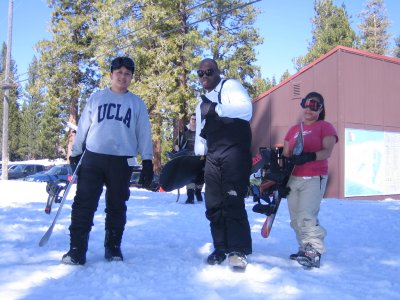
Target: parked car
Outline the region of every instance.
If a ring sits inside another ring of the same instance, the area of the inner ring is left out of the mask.
[[[8,164],[7,167],[9,171],[10,169],[11,168],[15,165],[13,164]],[[2,173],[2,163],[0,166],[0,176]]]
[[[137,187],[142,188],[142,186],[138,184],[138,183],[140,176],[141,170],[141,166],[135,166],[131,175],[130,184],[131,187]],[[160,186],[159,181],[159,176],[155,174],[154,174],[152,183],[150,185],[148,189],[154,192],[160,191],[159,190]]]
[[[12,164],[8,169],[8,179],[17,179],[24,178],[28,176],[45,170],[45,166],[40,164]]]
[[[25,181],[36,182],[48,182],[61,181],[68,182],[72,177],[73,173],[71,168],[69,164],[59,164],[61,165],[56,165],[51,168],[47,171],[42,172],[31,175],[28,176],[24,178]]]

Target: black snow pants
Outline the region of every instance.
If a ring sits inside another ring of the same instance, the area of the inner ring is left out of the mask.
[[[216,131],[212,132],[209,131],[207,135],[208,152],[206,157],[205,174],[205,194],[206,216],[210,223],[211,234],[213,239],[214,248],[228,253],[234,251],[238,251],[248,254],[252,254],[252,243],[250,227],[246,210],[244,199],[247,193],[249,180],[251,169],[251,153],[250,149],[251,139],[251,131],[248,123],[243,121],[235,121],[234,128],[227,128],[227,124],[217,124]]]
[[[72,206],[70,231],[72,240],[74,234],[81,235],[85,235],[89,233],[93,224],[93,218],[98,206],[99,199],[103,191],[104,184],[106,188],[105,201],[106,199],[106,210],[105,229],[123,231],[126,223],[126,210],[127,212],[126,202],[129,198],[130,194],[129,186],[132,169],[127,162],[128,157],[108,155],[94,153],[86,150],[78,174],[78,179],[76,195]]]

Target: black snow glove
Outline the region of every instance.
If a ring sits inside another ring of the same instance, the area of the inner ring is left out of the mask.
[[[153,169],[153,165],[152,160],[143,160],[142,163],[142,169],[138,183],[139,184],[141,184],[144,188],[148,188],[152,182],[154,173]]]
[[[314,152],[305,152],[299,155],[293,155],[291,160],[294,165],[302,165],[308,162],[315,161],[316,159],[316,153]]]
[[[212,117],[217,115],[216,111],[215,113],[215,108],[217,104],[218,103],[213,102],[208,99],[204,97],[202,102],[200,106],[201,112],[201,116],[202,120],[206,118],[207,117]]]
[[[278,186],[278,192],[281,198],[287,198],[288,194],[289,196],[290,191],[290,187],[284,186]]]
[[[76,156],[70,156],[69,160],[72,171],[74,173],[79,162],[82,156],[83,155],[80,155]]]

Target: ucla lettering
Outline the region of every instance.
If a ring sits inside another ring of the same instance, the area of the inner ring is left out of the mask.
[[[108,120],[115,120],[121,122],[122,122],[129,128],[130,128],[131,118],[131,108],[128,108],[126,112],[121,111],[121,104],[120,104],[108,103],[110,104],[105,104],[98,106],[98,123],[99,123],[103,122],[105,118]]]
[[[123,121],[125,125],[129,128],[130,128],[131,116],[131,110],[130,107],[125,115],[125,117]]]
[[[107,104],[104,104],[98,107],[98,123],[102,122],[104,119],[107,106]]]
[[[117,108],[115,119],[119,121],[121,121],[124,119],[120,116],[120,112],[121,104],[119,104],[118,103]]]
[[[114,114],[112,114],[112,108],[115,108],[116,106],[115,104],[111,103],[108,106],[107,115],[107,119],[114,119]]]

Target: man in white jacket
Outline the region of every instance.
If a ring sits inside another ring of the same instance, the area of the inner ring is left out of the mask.
[[[145,187],[150,185],[153,177],[153,170],[152,157],[153,157],[151,128],[147,109],[145,104],[139,97],[127,90],[133,78],[134,68],[134,63],[129,57],[118,57],[111,62],[111,87],[93,93],[87,102],[79,121],[77,133],[70,158],[70,162],[73,169],[81,162],[78,171],[78,178],[76,195],[72,205],[70,231],[70,250],[62,257],[62,262],[66,264],[79,265],[85,264],[89,238],[94,216],[105,184],[106,188],[105,252],[105,258],[109,261],[123,261],[123,256],[120,248],[123,233],[126,222],[126,202],[129,198],[130,192],[129,188],[131,174],[136,156],[140,153],[143,167],[139,182]]]
[[[200,82],[207,93],[201,96],[201,101],[196,109],[197,129],[196,127],[195,155],[206,155],[205,174],[205,193],[206,217],[210,222],[211,234],[213,239],[214,251],[208,256],[207,261],[210,265],[222,263],[228,254],[229,264],[234,268],[244,269],[247,264],[247,255],[252,253],[252,243],[249,223],[244,201],[247,191],[251,168],[251,131],[249,122],[252,116],[252,106],[250,97],[240,82],[234,79],[221,79],[219,68],[215,60],[211,59],[203,59],[197,71]]]

